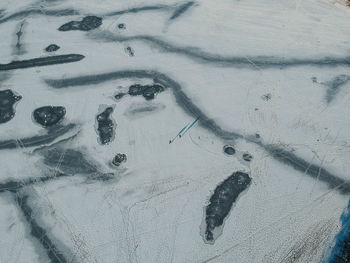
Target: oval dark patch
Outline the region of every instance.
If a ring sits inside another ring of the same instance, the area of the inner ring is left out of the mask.
[[[146,85],[134,84],[129,87],[129,92],[128,90],[129,95],[134,96],[142,95],[146,100],[150,100],[154,99],[155,95],[156,94],[161,92],[164,91],[164,87],[160,85],[156,84],[150,85]]]
[[[236,151],[235,151],[234,147],[229,145],[225,145],[223,149],[225,154],[230,155],[234,155]]]
[[[253,156],[247,153],[244,153],[243,155],[243,159],[248,162],[250,162],[252,160]]]
[[[59,46],[55,44],[52,44],[48,46],[45,48],[46,53],[47,52],[53,52],[58,50],[59,49],[61,48]]]
[[[116,154],[112,161],[112,164],[116,166],[119,166],[122,162],[126,162],[127,158],[127,156],[125,154],[119,153],[117,154]]]
[[[118,23],[118,28],[121,29],[126,29],[126,27],[124,23],[120,23],[119,25]]]
[[[46,106],[36,109],[33,113],[33,117],[36,122],[45,127],[49,127],[54,125],[61,121],[65,115],[66,111],[64,107],[60,106]]]

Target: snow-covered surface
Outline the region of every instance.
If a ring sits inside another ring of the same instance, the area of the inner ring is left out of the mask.
[[[250,0],[195,1],[175,17],[175,13],[187,2],[122,0],[10,1],[0,1],[0,64],[67,54],[82,54],[84,58],[76,62],[0,71],[0,91],[10,89],[23,97],[16,105],[14,119],[0,125],[0,262],[63,262],[122,262],[325,262],[340,226],[339,219],[348,202],[350,191],[342,188],[349,179],[350,161],[350,80],[337,85],[337,77],[350,75],[350,10],[345,1],[291,0],[280,1]],[[248,174],[253,181],[234,203],[224,221],[221,233],[213,243],[204,241],[205,209],[217,186],[237,170]],[[27,146],[25,138],[48,134],[47,130],[34,121],[32,114],[35,109],[48,105],[65,107],[66,115],[59,125],[75,124],[74,128],[48,141]],[[116,125],[114,141],[106,145],[99,144],[96,128],[96,115],[107,105],[115,108],[111,116]],[[150,85],[160,79],[165,89],[150,100],[137,96],[113,97],[135,84]],[[102,25],[90,31],[58,31],[59,26],[71,21],[81,21],[87,14],[103,18]],[[43,229],[62,257],[50,257],[50,249],[33,234],[33,224],[25,215],[27,206],[32,208],[31,218]],[[97,169],[93,172],[65,159],[70,149],[83,154],[78,156]],[[281,160],[270,150],[272,146],[298,157],[290,162]],[[198,116],[200,121],[181,137],[168,144],[185,125],[193,122]],[[110,163],[117,152],[127,154],[127,161],[116,167]],[[236,153],[229,156],[223,152],[223,145],[234,145]],[[58,149],[58,160],[48,161],[48,151]],[[51,54],[44,50],[51,43],[61,47]],[[5,145],[7,140],[16,140],[17,147],[10,149]],[[334,96],[331,102],[327,100],[328,89],[333,89]],[[247,152],[254,157],[249,163],[242,158]],[[297,169],[303,159],[310,166]],[[16,189],[8,189],[8,182],[16,183]],[[125,30],[118,27],[119,23],[125,23]],[[330,183],[335,177],[339,179],[335,184]]]

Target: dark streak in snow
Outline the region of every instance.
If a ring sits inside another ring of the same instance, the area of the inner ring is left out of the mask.
[[[190,8],[194,3],[194,2],[190,1],[192,2],[188,2],[181,5],[175,10],[169,20],[173,20],[179,17],[180,16]]]
[[[247,56],[242,57],[236,56],[234,57],[224,56],[203,51],[197,48],[185,47],[181,47],[165,41],[153,36],[146,35],[126,36],[117,35],[111,32],[101,31],[90,35],[91,38],[101,40],[116,42],[120,42],[139,41],[151,44],[153,46],[164,52],[175,53],[179,55],[182,55],[200,63],[206,63],[215,64],[219,66],[229,67],[257,69],[263,69],[274,68],[281,69],[293,67],[307,66],[322,67],[350,66],[350,57],[334,57],[312,58],[308,59],[300,58],[281,58],[268,56],[246,57]]]
[[[132,8],[124,10],[119,11],[115,11],[105,14],[105,16],[109,16],[122,15],[128,13],[137,13],[145,11],[165,10],[167,10],[172,8],[171,6],[163,5],[152,5],[150,6],[145,6]]]
[[[28,205],[28,195],[21,195],[16,192],[16,201],[26,220],[30,228],[30,233],[33,237],[37,239],[40,244],[42,245],[46,252],[48,257],[52,263],[65,263],[69,261],[64,257],[62,251],[61,253],[48,235],[46,230],[35,220],[32,208]]]
[[[134,119],[142,117],[161,111],[161,110],[165,109],[165,105],[161,104],[151,103],[134,103],[136,104],[131,104],[126,110],[123,114],[132,119]]]
[[[340,76],[336,76],[335,78],[328,82],[324,83],[328,88],[326,92],[326,99],[327,103],[330,103],[335,97],[340,90],[340,88],[347,84],[350,80],[350,76],[346,75],[338,75]]]
[[[65,55],[61,55],[45,57],[31,59],[27,60],[17,61],[13,61],[7,64],[0,64],[0,71],[11,70],[17,69],[34,67],[51,65],[67,63],[76,62],[81,60],[85,57],[84,56],[79,54],[69,54]]]
[[[52,10],[48,10],[40,8],[35,9],[35,8],[31,9],[28,9],[20,11],[19,11],[1,19],[0,20],[0,24],[8,21],[14,19],[21,19],[31,15],[36,15],[55,16],[65,16],[78,15],[79,11],[71,9]]]
[[[51,143],[56,139],[72,130],[77,126],[73,124],[69,124],[65,126],[62,126],[58,125],[51,128],[47,129],[47,133],[43,135],[37,135],[32,137],[19,139],[13,139],[2,141],[0,141],[0,150],[9,149],[21,148],[24,147],[24,148],[37,146],[42,146]]]
[[[24,22],[21,22],[18,31],[16,32],[16,36],[17,38],[15,47],[16,47],[14,52],[13,53],[17,55],[22,55],[24,52],[23,48],[22,50],[22,46],[21,39],[23,34],[23,30]]]
[[[317,165],[308,162],[299,157],[292,153],[280,148],[276,147],[272,145],[267,145],[262,147],[273,157],[278,160],[292,167],[296,170],[300,171],[301,173],[305,173],[314,178],[325,183],[330,189],[334,189],[338,190],[342,194],[350,194],[350,181],[346,181],[339,177],[332,174],[323,168]]]
[[[23,10],[12,14],[5,17],[2,14],[0,17],[0,24],[14,19],[22,19],[29,16],[37,15],[52,16],[57,17],[62,16],[66,16],[81,15],[80,11],[73,9],[61,9],[51,10],[40,8],[34,8]],[[172,10],[174,7],[167,5],[153,5],[147,6],[136,7],[118,11],[114,11],[103,14],[100,16],[112,16],[121,15],[129,13],[137,13],[145,11],[169,10]]]
[[[7,181],[3,183],[0,183],[0,193],[3,192],[9,191],[10,192],[14,192],[14,193],[21,189],[23,187],[32,185],[38,183],[43,183],[52,180],[57,179],[55,178],[67,177],[68,175],[60,173],[57,173],[53,176],[47,176],[41,177],[29,178],[18,180],[19,181],[13,180]]]

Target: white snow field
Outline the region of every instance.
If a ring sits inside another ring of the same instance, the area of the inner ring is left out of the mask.
[[[0,263],[64,262],[133,263],[157,263],[222,262],[228,263],[347,262],[350,253],[345,251],[340,257],[343,261],[331,261],[342,226],[341,216],[349,201],[350,189],[350,10],[346,1],[306,0],[243,0],[197,1],[80,0],[20,1],[0,0]],[[113,159],[119,153],[126,155],[126,161]]]

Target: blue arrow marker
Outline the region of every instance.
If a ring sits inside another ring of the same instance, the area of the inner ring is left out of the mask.
[[[187,131],[191,129],[199,119],[201,117],[198,117],[188,128],[184,131],[182,135],[179,135],[180,137],[184,135]]]
[[[169,144],[173,142],[178,136],[180,136],[181,133],[187,128],[189,124],[186,125],[186,126],[182,128],[178,134],[171,140],[170,139]]]

